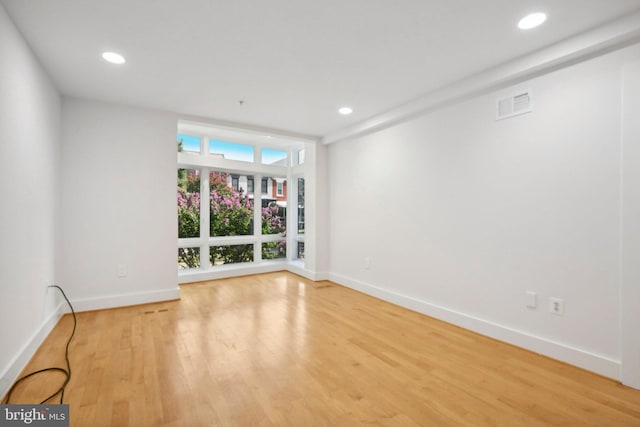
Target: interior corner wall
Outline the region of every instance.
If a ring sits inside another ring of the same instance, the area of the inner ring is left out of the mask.
[[[68,294],[78,310],[85,310],[128,305],[179,298],[176,262],[177,222],[175,211],[176,150],[177,116],[169,113],[64,97],[63,101],[62,182],[61,208],[60,213],[61,235],[59,250],[60,266],[59,279],[69,290]]]
[[[305,236],[306,240],[305,253],[305,276],[314,280],[328,280],[328,226],[327,222],[328,214],[328,206],[327,147],[317,143],[309,143],[306,148],[307,154],[306,158],[305,187],[305,215],[306,223]],[[293,268],[288,268],[292,272],[303,273]]]
[[[622,309],[621,318],[621,380],[624,384],[640,389],[640,334],[638,330],[640,323],[640,119],[640,59],[625,65],[623,72],[623,168],[622,225],[621,229],[622,239],[622,271],[620,300]]]
[[[316,159],[315,194],[313,201],[316,207],[316,229],[315,240],[316,260],[315,269],[319,279],[328,279],[329,269],[329,230],[330,226],[329,221],[329,194],[328,157],[328,147],[317,143],[315,155]]]
[[[0,191],[2,198],[0,208],[0,318],[3,326],[0,330],[0,395],[4,394],[42,340],[55,324],[62,312],[59,297],[46,285],[55,283],[56,275],[55,243],[56,235],[56,205],[59,192],[59,160],[61,101],[57,90],[0,4]]]
[[[332,280],[427,314],[613,378],[620,377],[620,252],[622,67],[628,60],[640,57],[640,49],[637,45],[549,73],[504,90],[476,97],[377,132],[329,146],[330,196],[330,267]],[[496,98],[522,88],[532,89],[533,112],[496,122]],[[564,316],[549,313],[550,297],[564,299]],[[525,291],[537,292],[537,309],[526,308]]]

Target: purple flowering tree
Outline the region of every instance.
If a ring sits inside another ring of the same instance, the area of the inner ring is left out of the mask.
[[[210,236],[221,236],[252,235],[254,231],[253,216],[253,200],[243,190],[237,191],[227,184],[228,173],[211,173],[209,178],[210,186]],[[179,238],[200,237],[200,177],[197,172],[180,170],[178,176],[177,201],[179,234]],[[210,251],[210,261],[212,265],[228,263],[247,262],[253,261],[253,245],[213,246]],[[286,229],[286,223],[283,209],[273,203],[262,209],[262,234],[284,234]],[[179,248],[179,263],[191,268],[199,266],[199,251],[186,248]],[[283,241],[263,244],[263,259],[270,259],[284,256],[285,247]]]
[[[286,235],[286,211],[284,208],[280,208],[275,202],[271,202],[268,206],[262,208],[262,235],[275,234]],[[286,245],[285,241],[281,241],[277,242],[268,242],[263,244],[262,249],[262,259],[268,259],[283,258],[286,254]]]
[[[186,172],[188,171],[181,168],[178,172],[177,200],[178,228],[179,238],[199,237],[200,233],[200,175],[195,171]],[[179,264],[189,268],[198,267],[200,263],[199,248],[178,248],[178,258]]]

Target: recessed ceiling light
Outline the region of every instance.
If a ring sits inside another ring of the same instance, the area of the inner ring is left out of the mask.
[[[348,115],[352,113],[353,112],[352,108],[348,107],[343,107],[339,109],[338,112],[343,115]]]
[[[546,21],[547,15],[541,12],[536,12],[538,13],[533,13],[528,15],[521,19],[518,23],[518,28],[525,30],[531,29],[537,27]]]
[[[123,64],[127,61],[126,60],[123,56],[117,53],[113,52],[104,52],[102,55],[103,59],[111,63],[116,64]]]

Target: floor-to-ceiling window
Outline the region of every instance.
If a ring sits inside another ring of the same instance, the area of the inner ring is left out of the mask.
[[[178,161],[177,168],[178,269],[182,272],[212,271],[254,265],[260,263],[304,259],[304,224],[304,191],[304,153],[301,162],[300,151],[304,152],[304,143],[291,140],[285,141],[262,135],[249,134],[196,124],[179,123],[177,138]],[[291,236],[287,236],[288,226],[296,228]],[[295,166],[296,176],[291,175]]]

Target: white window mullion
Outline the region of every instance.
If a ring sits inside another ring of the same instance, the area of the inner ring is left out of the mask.
[[[260,174],[254,174],[254,235],[256,243],[254,245],[254,262],[258,262],[262,261],[262,235],[261,237],[262,229],[262,180],[263,176]],[[259,150],[256,150],[258,156]]]
[[[202,136],[201,139],[201,145],[200,149],[201,151],[201,155],[202,155],[206,156],[209,152],[209,138],[205,136]]]
[[[257,165],[261,165],[262,161],[262,155],[261,146],[259,145],[255,145],[254,148],[254,164]]]
[[[287,231],[286,246],[287,260],[290,261],[294,260],[296,251],[294,251],[295,240],[297,233],[297,228],[295,228],[295,222],[297,219],[297,203],[294,199],[294,195],[297,196],[297,178],[293,177],[291,172],[291,168],[288,168],[287,177],[287,187],[286,204],[287,202],[286,223]],[[289,156],[291,156],[291,152],[289,152]]]
[[[209,251],[210,215],[210,193],[209,189],[210,187],[209,178],[210,170],[204,167],[201,171],[201,178],[200,219],[201,223],[200,232],[200,268],[205,269],[209,267]]]

